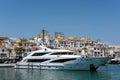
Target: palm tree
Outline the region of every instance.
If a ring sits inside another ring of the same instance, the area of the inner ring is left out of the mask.
[[[18,47],[16,48],[15,49],[16,55],[18,56],[22,56],[23,51],[24,53],[24,48],[22,47]]]

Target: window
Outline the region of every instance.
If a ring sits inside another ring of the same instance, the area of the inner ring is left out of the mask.
[[[28,59],[27,62],[41,62],[39,63],[46,61],[50,59]]]
[[[74,53],[72,52],[57,52],[55,53],[50,54],[52,55],[72,55]]]
[[[2,49],[2,53],[3,52],[6,50]]]
[[[48,52],[44,53],[35,53],[31,56],[40,56],[50,53]]]
[[[51,61],[51,63],[63,63],[68,61],[75,60],[77,58],[73,58],[69,59],[62,59]]]

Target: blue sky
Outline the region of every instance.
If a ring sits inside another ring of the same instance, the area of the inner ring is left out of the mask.
[[[71,36],[75,36],[79,38],[84,37],[88,37],[92,39],[93,40],[101,40],[102,42],[106,42],[114,44],[120,44],[120,4],[120,0],[0,0],[0,36],[15,37],[15,38],[22,37],[31,38],[29,37],[35,36],[38,34],[39,34],[43,27],[52,35],[52,38],[54,36],[54,32],[63,32],[66,37]]]

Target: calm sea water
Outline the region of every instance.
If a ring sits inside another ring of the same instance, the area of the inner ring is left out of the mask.
[[[118,65],[108,65],[104,67],[99,68],[97,71],[68,71],[52,70],[33,70],[21,69],[5,68],[0,68],[0,80],[120,80],[120,64]]]

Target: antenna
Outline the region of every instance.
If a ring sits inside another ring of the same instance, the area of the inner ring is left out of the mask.
[[[44,46],[44,40],[45,42],[44,37],[45,31],[43,27],[42,31],[43,37],[42,35],[43,44]]]

